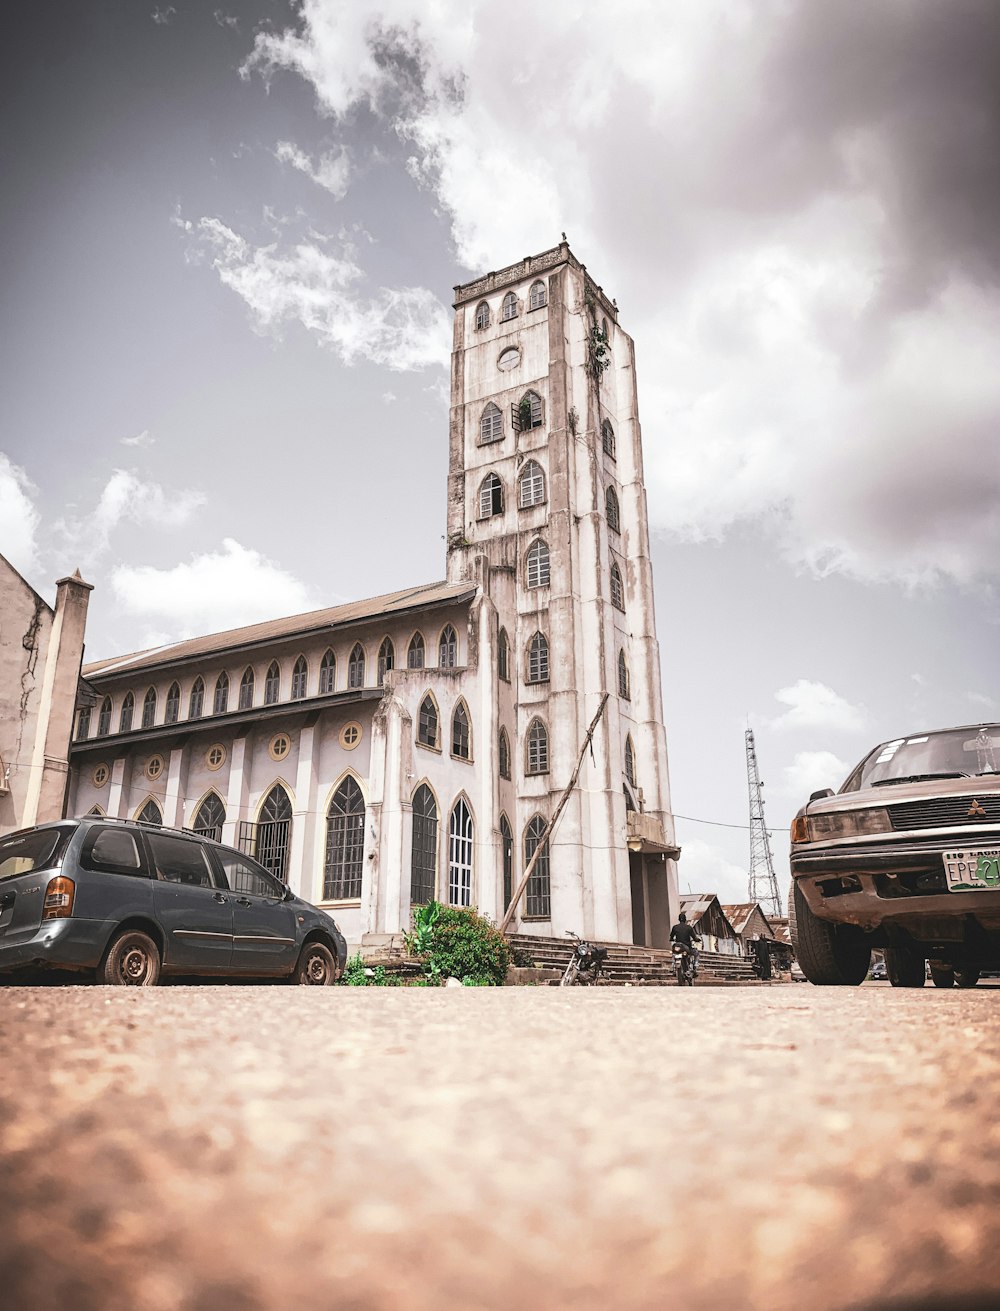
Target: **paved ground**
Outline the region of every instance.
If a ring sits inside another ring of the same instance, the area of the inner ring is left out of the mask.
[[[878,1304],[954,1311],[996,1305],[1000,1292],[1000,988],[913,992],[869,985],[855,991],[789,985],[768,989],[383,990],[228,987],[0,989],[0,1303],[17,1311],[277,1311],[304,1306],[342,1311],[662,1311],[832,1311]]]

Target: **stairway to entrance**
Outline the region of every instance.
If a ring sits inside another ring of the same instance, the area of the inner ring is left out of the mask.
[[[626,944],[598,943],[608,948],[607,983],[613,985],[676,986],[671,951]],[[509,935],[514,955],[514,965],[532,965],[538,968],[565,970],[573,949],[573,941],[568,937],[563,939],[523,934]],[[725,985],[759,983],[748,958],[701,951],[700,970],[694,986]]]

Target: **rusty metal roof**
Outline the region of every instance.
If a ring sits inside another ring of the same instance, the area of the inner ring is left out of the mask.
[[[722,905],[723,912],[738,935],[742,936],[753,916],[753,912],[760,909],[758,903],[740,903]],[[761,910],[761,916],[771,936],[775,936],[774,931]]]
[[[409,588],[363,600],[180,641],[166,645],[87,664],[82,671],[84,677],[89,679],[180,663],[201,657],[359,623],[367,620],[470,600],[476,593],[476,584],[438,582]]]

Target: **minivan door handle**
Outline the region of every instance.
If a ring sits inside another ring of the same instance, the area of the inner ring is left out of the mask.
[[[245,907],[249,908],[252,904],[251,900],[247,897],[240,897],[236,899],[236,904]]]
[[[214,894],[214,898],[217,902],[222,903],[226,903],[228,899],[221,891],[216,891]]]

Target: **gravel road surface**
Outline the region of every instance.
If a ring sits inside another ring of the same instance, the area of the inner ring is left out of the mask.
[[[0,989],[3,1074],[0,1097],[0,1304],[15,1311],[327,1311],[662,1311],[836,1311],[873,1306],[961,1311],[1000,1306],[1000,990],[816,989],[804,984],[742,989],[385,989],[176,986],[149,991],[80,987]]]

